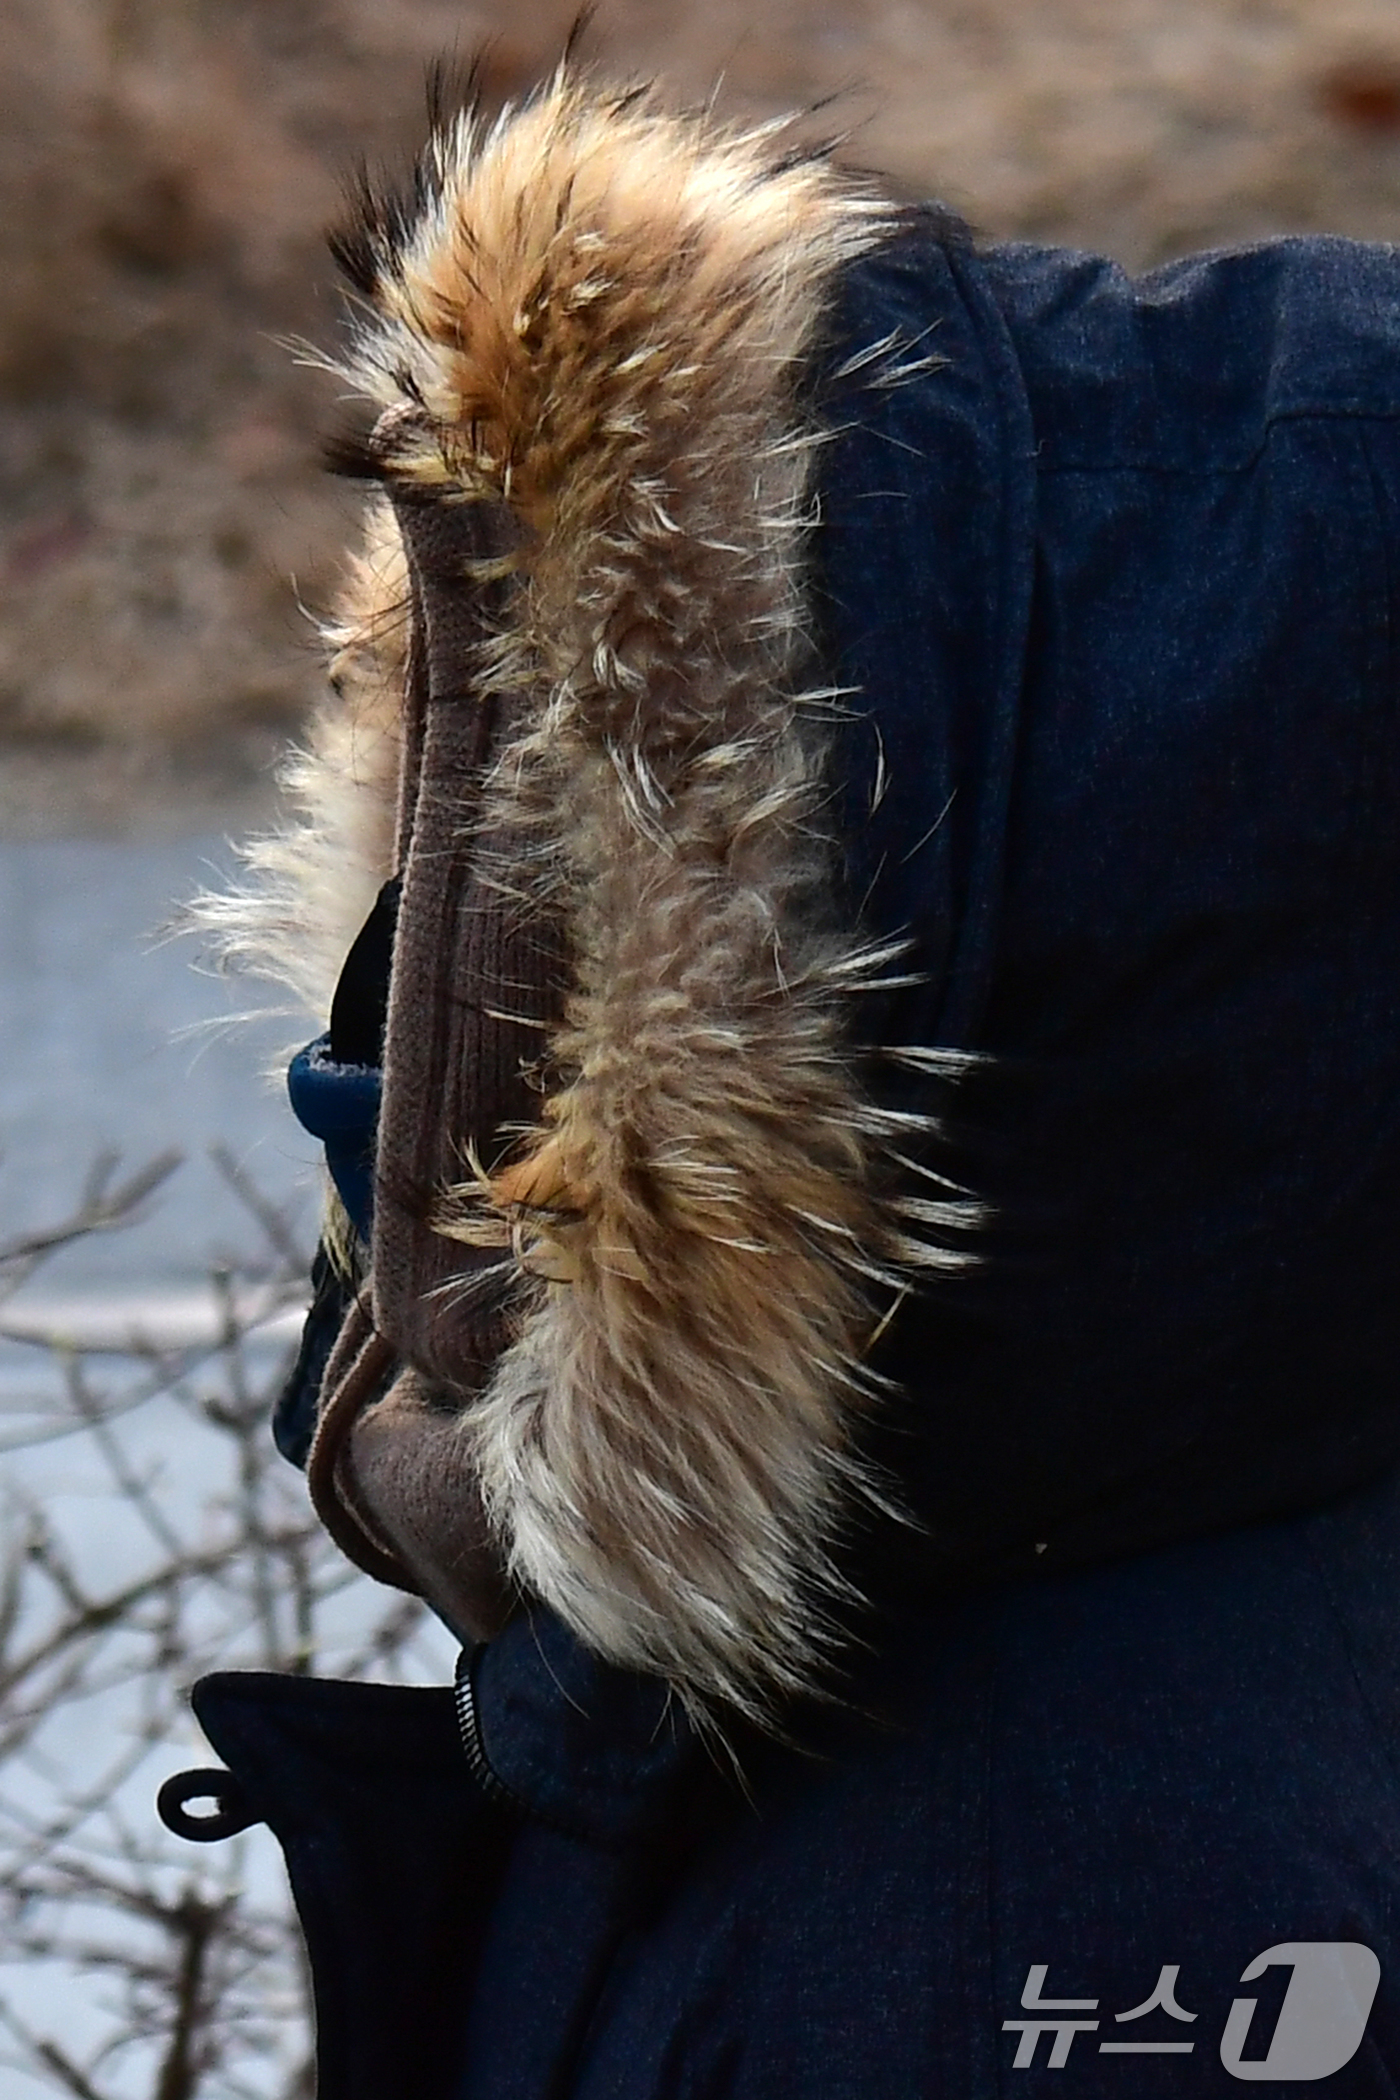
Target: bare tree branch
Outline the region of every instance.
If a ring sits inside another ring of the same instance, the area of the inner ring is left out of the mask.
[[[135,1223],[142,1213],[142,1205],[181,1166],[184,1154],[172,1149],[161,1154],[113,1188],[111,1179],[119,1163],[119,1154],[103,1153],[91,1168],[81,1201],[70,1217],[47,1229],[0,1244],[0,1271],[27,1267],[35,1261],[92,1234],[114,1230]]]
[[[5,1440],[11,1478],[0,1514],[0,1925],[7,1971],[0,2020],[9,2068],[46,2094],[104,2100],[309,2100],[314,2090],[307,1965],[283,1881],[257,1833],[192,1854],[158,1825],[152,1804],[158,1781],[193,1756],[186,1687],[209,1668],[235,1667],[404,1678],[445,1675],[449,1645],[415,1601],[375,1588],[340,1558],[310,1514],[303,1485],[274,1452],[267,1421],[288,1355],[258,1331],[266,1308],[305,1299],[305,1263],[281,1216],[227,1152],[216,1161],[262,1235],[257,1259],[213,1277],[218,1332],[193,1347],[169,1350],[133,1335],[127,1348],[78,1349],[12,1322],[47,1377],[22,1430]],[[169,1156],[123,1178],[113,1156],[98,1161],[70,1220],[0,1247],[0,1299],[8,1308],[52,1255],[86,1233],[114,1229],[154,1193],[175,1164]],[[41,1484],[49,1454],[63,1449],[63,1480],[81,1474],[81,1495],[55,1498]]]

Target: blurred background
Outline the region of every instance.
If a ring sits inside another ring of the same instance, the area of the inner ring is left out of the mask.
[[[93,1147],[235,1144],[288,1202],[308,1179],[309,1157],[276,1096],[253,1076],[300,1020],[255,1037],[199,1041],[178,1032],[231,1010],[180,947],[152,950],[148,936],[270,808],[272,766],[320,678],[312,615],[326,606],[353,522],[354,494],[319,471],[318,440],[336,417],[335,383],[297,359],[295,342],[335,344],[339,298],[322,239],[356,161],[404,162],[421,136],[424,72],[436,55],[482,56],[488,96],[523,93],[559,55],[578,0],[459,5],[452,0],[6,0],[0,31],[0,1189],[26,1230],[66,1203]],[[1138,269],[1197,247],[1299,229],[1400,237],[1400,0],[766,0],[606,0],[584,39],[588,55],[615,72],[653,74],[736,115],[765,115],[833,96],[853,154],[909,193],[941,195],[985,233],[1099,247]],[[239,1230],[227,1193],[184,1170],[142,1241],[77,1247],[58,1279],[94,1291],[135,1260],[166,1284],[186,1284]]]
[[[177,825],[255,791],[316,678],[316,653],[302,608],[323,605],[346,533],[348,499],[317,472],[316,440],[335,410],[331,383],[296,365],[286,339],[334,340],[337,298],[321,237],[355,157],[395,159],[418,138],[425,66],[436,53],[485,51],[488,87],[504,95],[526,88],[558,53],[577,0],[516,0],[494,9],[429,0],[7,0],[0,26],[0,822],[6,834]],[[1400,0],[766,0],[607,0],[587,41],[606,66],[662,75],[688,97],[712,91],[731,112],[771,112],[844,90],[855,155],[913,191],[943,195],[988,233],[1100,247],[1137,268],[1200,246],[1301,228],[1400,238]]]
[[[8,2099],[165,2100],[310,2093],[308,2008],[275,1850],[265,1832],[198,1857],[155,1825],[154,1786],[180,1763],[206,1763],[182,1700],[188,1681],[216,1664],[444,1679],[451,1643],[413,1605],[354,1576],[315,1532],[296,1476],[272,1457],[265,1419],[298,1316],[317,1200],[311,1147],[260,1070],[315,1021],[284,1016],[228,1033],[229,1000],[159,928],[272,810],[271,770],[320,677],[311,615],[326,607],[353,523],[354,495],[319,472],[318,438],[337,416],[334,384],[297,361],[290,342],[335,343],[339,312],[322,236],[356,160],[400,162],[419,140],[427,63],[481,53],[492,96],[523,92],[559,55],[577,0],[462,6],[442,0],[6,0],[0,16],[0,2083]],[[1137,270],[1198,247],[1307,230],[1400,240],[1400,0],[605,0],[584,48],[612,72],[652,74],[735,115],[766,115],[836,94],[852,157],[963,211],[983,233],[1095,247]]]

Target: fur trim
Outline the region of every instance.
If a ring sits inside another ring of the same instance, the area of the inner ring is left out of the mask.
[[[394,841],[409,619],[407,566],[392,506],[376,492],[367,506],[361,548],[351,557],[334,612],[321,630],[329,655],[329,690],[311,720],[306,746],[290,753],[279,770],[279,786],[289,814],[280,829],[241,848],[247,879],[230,891],[201,893],[188,907],[188,920],[227,965],[281,984],[316,1025],[323,1027],[346,953],[394,866]]]
[[[891,214],[865,187],[773,126],[743,133],[663,110],[649,92],[601,93],[565,76],[488,127],[468,113],[437,129],[407,207],[370,196],[337,249],[364,302],[347,376],[382,411],[364,468],[396,487],[449,502],[505,499],[521,525],[511,611],[485,665],[486,682],[525,699],[524,730],[495,770],[483,843],[499,825],[534,842],[505,878],[561,912],[572,956],[573,994],[549,1060],[558,1078],[542,1120],[505,1172],[444,1192],[438,1224],[449,1236],[514,1246],[524,1309],[519,1336],[462,1422],[512,1574],[606,1657],[667,1676],[690,1701],[761,1712],[816,1677],[843,1589],[835,1554],[853,1495],[873,1494],[852,1445],[872,1385],[861,1364],[874,1324],[912,1262],[953,1259],[911,1237],[889,1201],[889,1157],[917,1119],[884,1114],[861,1095],[849,1046],[852,1003],[891,963],[832,922],[822,763],[833,695],[811,689],[801,577],[819,432],[801,408],[803,376],[838,270],[885,235]],[[342,880],[320,842],[327,819],[341,845],[354,827],[336,813],[346,731],[322,720],[313,753],[290,777],[313,821],[254,864],[277,903],[275,952],[292,975],[281,925]],[[942,1227],[956,1216],[941,1192],[904,1210]],[[389,556],[369,554],[363,578],[401,593]]]

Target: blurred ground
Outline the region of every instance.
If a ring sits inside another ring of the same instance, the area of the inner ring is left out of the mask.
[[[316,439],[334,413],[331,384],[296,365],[285,338],[333,339],[337,304],[320,237],[353,159],[401,155],[417,133],[427,59],[487,44],[491,87],[521,89],[556,55],[577,0],[518,0],[509,8],[397,0],[8,0],[0,28],[0,835],[204,821],[197,811],[252,792],[313,687],[317,656],[304,608],[325,604],[352,504],[316,470]],[[943,194],[987,232],[1097,245],[1138,267],[1194,247],[1282,230],[1325,229],[1384,239],[1400,230],[1400,0],[773,0],[760,12],[735,0],[606,0],[589,41],[614,70],[659,71],[692,96],[723,80],[720,103],[734,112],[768,111],[848,88],[855,154],[912,190]]]

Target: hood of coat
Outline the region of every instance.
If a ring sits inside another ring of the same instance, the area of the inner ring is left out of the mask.
[[[515,1332],[484,1391],[462,1391],[461,1435],[514,1574],[599,1654],[664,1674],[695,1699],[763,1706],[817,1671],[878,1454],[921,1533],[884,1518],[863,1538],[916,1572],[1026,1575],[1311,1506],[1396,1462],[1400,1142],[1393,992],[1400,927],[1393,644],[1400,508],[1400,293],[1392,250],[1302,239],[1191,260],[1134,282],[1103,259],[1023,247],[976,250],[943,219],[897,217],[775,132],[747,137],[562,80],[496,127],[444,126],[406,205],[368,198],[346,249],[361,320],[349,367],[379,433],[355,458],[376,485],[333,642],[336,685],[288,782],[302,815],[254,851],[250,896],[220,907],[228,944],[288,977],[322,1017],[345,949],[397,858],[394,814],[413,628],[402,510],[487,498],[515,515],[504,613],[473,677],[520,706],[520,731],[488,787],[568,933],[569,994],[537,1127],[489,1174],[454,1219],[514,1239],[522,1259]],[[971,1262],[944,1286],[950,1239],[933,1105],[957,1128],[957,1177],[989,1204]],[[970,1047],[985,1055],[948,1090],[946,1049],[867,1056],[869,1043]]]
[[[407,201],[368,189],[335,249],[355,289],[353,339],[340,371],[371,407],[373,430],[338,462],[371,484],[363,536],[331,627],[331,691],[285,776],[292,820],[249,850],[247,888],[205,909],[230,955],[278,975],[323,1016],[346,948],[404,847],[399,797],[416,610],[403,517],[481,502],[510,518],[507,552],[462,569],[461,592],[494,592],[490,636],[461,670],[469,704],[507,706],[513,730],[484,778],[441,783],[461,799],[464,854],[510,840],[520,910],[547,910],[562,930],[568,990],[542,1062],[550,1077],[534,1129],[452,1133],[459,1157],[487,1164],[435,1194],[439,1229],[461,1241],[496,1244],[514,1282],[512,1333],[483,1389],[464,1377],[459,1425],[510,1575],[606,1659],[665,1675],[691,1700],[761,1712],[818,1675],[848,1591],[841,1542],[858,1504],[893,1505],[857,1446],[877,1385],[866,1363],[872,1339],[921,1274],[957,1267],[974,1212],[928,1163],[928,1085],[959,1065],[923,1028],[881,1055],[891,1084],[872,1085],[867,1047],[925,975],[903,892],[884,897],[883,803],[913,823],[910,779],[892,783],[878,732],[847,748],[861,709],[830,673],[825,623],[843,618],[813,559],[823,462],[852,416],[877,427],[894,399],[943,363],[874,300],[859,326],[842,308],[855,267],[899,252],[899,213],[784,126],[744,132],[565,77],[489,124],[470,111],[438,121]],[[944,771],[931,745],[914,794],[939,818]],[[947,917],[921,864],[922,917]]]

